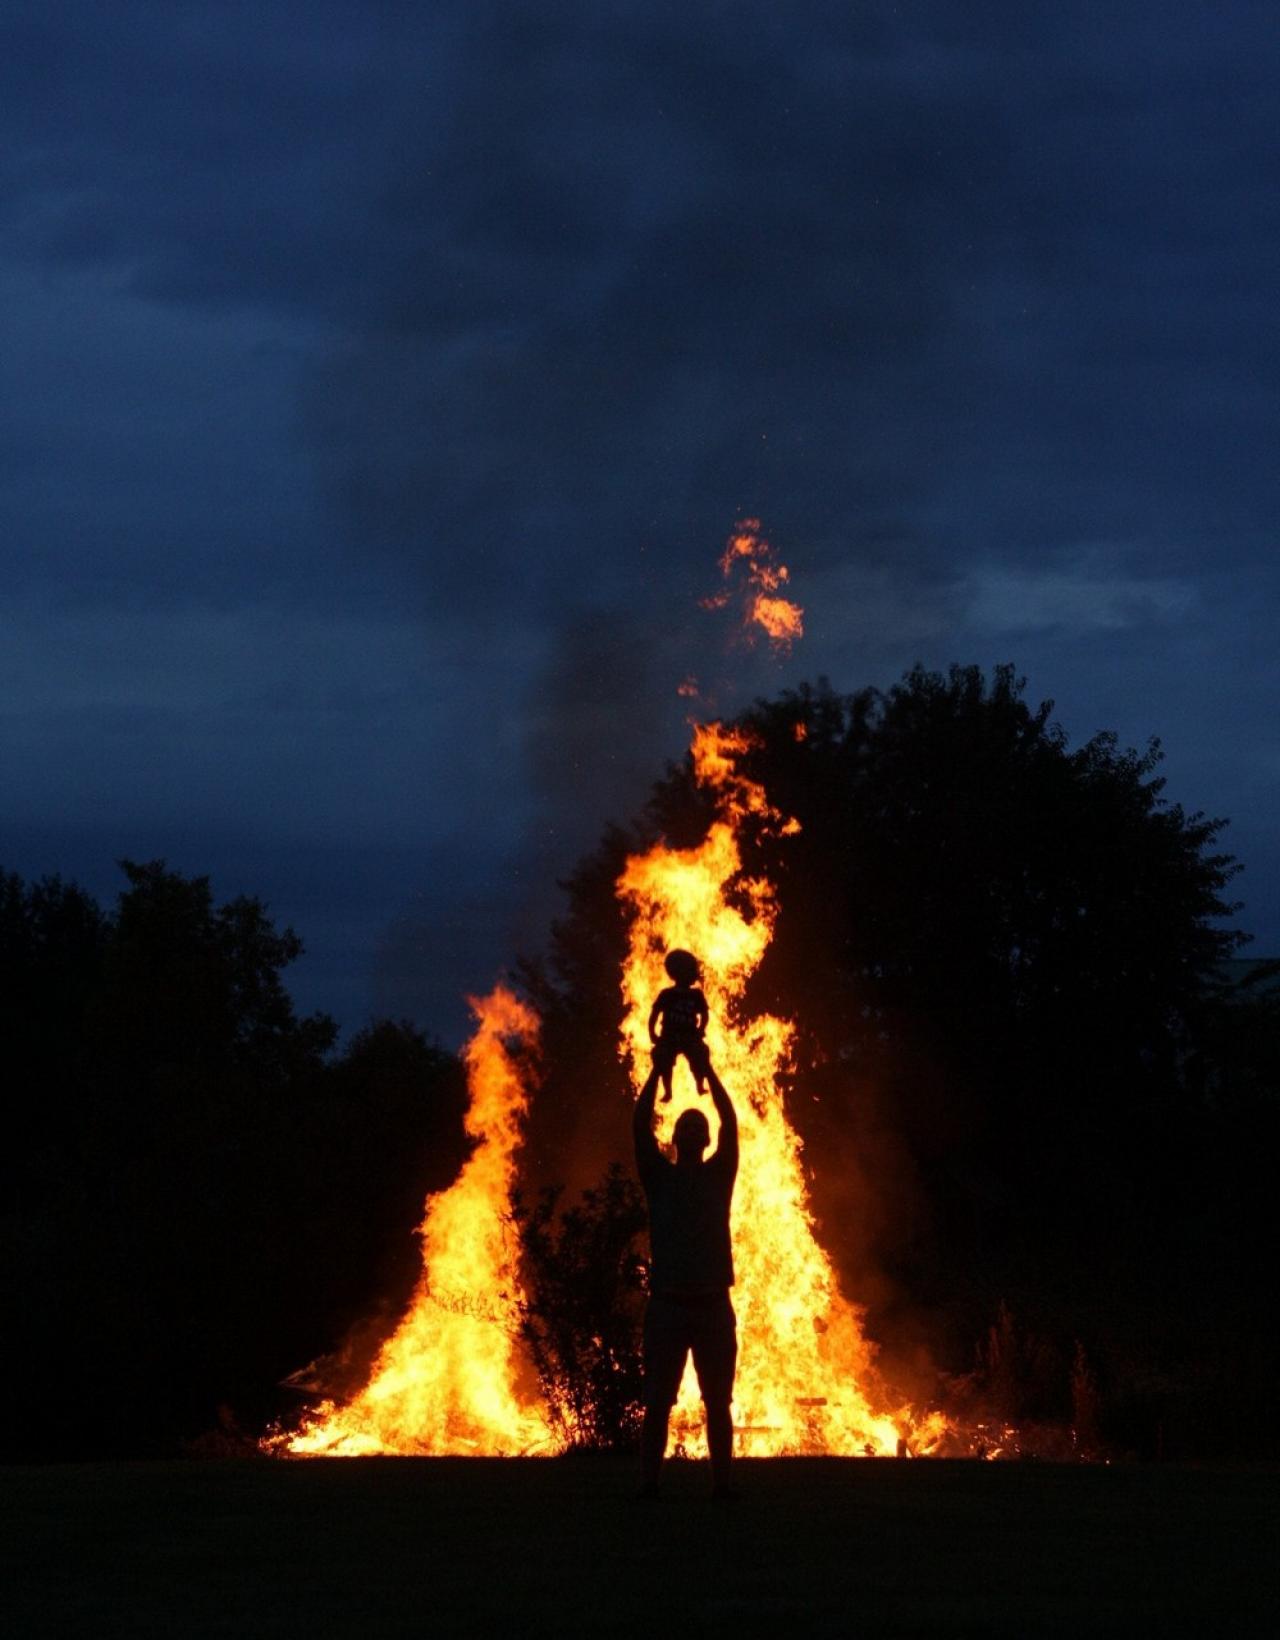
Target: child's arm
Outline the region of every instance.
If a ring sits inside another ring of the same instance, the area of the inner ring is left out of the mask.
[[[694,995],[697,1011],[696,1027],[699,1035],[704,1034],[709,1018],[709,1008],[704,994],[700,988],[695,988]]]
[[[655,1044],[659,1040],[656,1028],[658,1022],[665,1010],[667,991],[663,990],[658,995],[653,1004],[648,1023],[648,1029],[651,1042]]]

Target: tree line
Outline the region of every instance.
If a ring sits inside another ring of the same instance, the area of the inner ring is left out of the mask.
[[[5,1454],[14,1458],[169,1454],[219,1425],[252,1431],[291,1407],[280,1382],[381,1308],[392,1313],[406,1300],[419,1266],[415,1235],[425,1190],[446,1186],[463,1159],[464,1082],[457,1061],[407,1024],[385,1021],[364,1030],[338,1055],[332,1019],[296,1016],[282,974],[302,949],[292,930],[278,931],[253,897],[215,904],[208,879],[125,861],[126,886],[110,915],[75,884],[0,876],[0,971],[8,1100],[3,1223]]]
[[[1009,668],[914,671],[888,692],[806,687],[751,707],[749,771],[802,829],[748,838],[748,870],[765,870],[778,889],[778,926],[747,1003],[796,1020],[798,1049],[785,1097],[809,1156],[819,1232],[883,1348],[886,1368],[945,1399],[1030,1426],[1072,1427],[1107,1450],[1194,1455],[1274,1449],[1267,1415],[1278,1350],[1270,1308],[1270,1173],[1280,1114],[1280,999],[1274,965],[1242,963],[1221,824],[1164,800],[1157,745],[1135,753],[1103,734],[1075,749]],[[377,1022],[337,1052],[334,1021],[296,1015],[283,976],[302,946],[250,897],[216,904],[208,879],[124,861],[125,889],[109,912],[74,884],[0,876],[0,972],[10,1123],[0,1249],[11,1344],[5,1355],[8,1457],[81,1457],[172,1452],[220,1425],[251,1432],[290,1408],[285,1378],[339,1345],[371,1353],[412,1291],[424,1194],[448,1185],[466,1155],[458,1060],[404,1022]],[[611,828],[566,884],[565,913],[518,977],[544,1019],[518,1221],[526,1259],[526,1334],[553,1408],[592,1445],[623,1444],[634,1436],[643,1281],[642,1213],[623,1163],[630,1081],[616,1054],[625,919],[612,888],[627,853],[658,838],[696,843],[710,815],[687,761],[671,766],[631,825]]]

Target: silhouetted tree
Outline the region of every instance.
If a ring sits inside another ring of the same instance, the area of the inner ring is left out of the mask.
[[[852,1116],[859,1103],[892,1126],[939,1231],[904,1272],[954,1296],[1094,1283],[1128,1217],[1150,1197],[1172,1104],[1183,1100],[1180,1066],[1204,1019],[1213,976],[1242,938],[1221,924],[1235,909],[1222,895],[1237,866],[1214,846],[1222,824],[1164,802],[1157,743],[1136,754],[1104,733],[1073,751],[1046,704],[1031,709],[1012,669],[953,668],[947,678],[917,669],[892,690],[840,699],[826,689],[799,692],[747,714],[760,745],[751,762],[781,806],[802,822],[799,836],[760,843],[779,888],[783,915],[759,978],[757,1000],[779,1004],[799,1022],[797,1114],[818,1097]]]
[[[341,1362],[327,1363],[326,1387],[332,1391],[348,1380],[354,1389],[380,1343],[402,1315],[422,1269],[418,1234],[427,1195],[448,1187],[470,1149],[462,1126],[467,1100],[462,1064],[409,1023],[383,1020],[358,1033],[321,1078],[309,1123],[312,1139],[299,1153],[305,1175],[297,1178],[297,1197],[305,1206],[296,1233],[307,1246],[307,1313],[324,1329],[320,1344],[328,1353],[337,1348]]]
[[[39,1206],[65,1169],[68,1156],[79,1152],[72,1125],[64,1120],[86,1073],[83,1023],[90,996],[98,982],[110,933],[108,921],[92,898],[75,886],[52,877],[28,886],[16,875],[0,874],[0,1058],[8,1091],[6,1115],[7,1139],[3,1147],[4,1210],[16,1225],[25,1211]]]
[[[515,1217],[522,1253],[525,1295],[522,1305],[522,1327],[552,1419],[571,1447],[584,1450],[625,1450],[638,1439],[641,1413],[640,1337],[645,1299],[645,1264],[641,1244],[647,1216],[637,1183],[615,1162],[596,1186],[588,1188],[574,1205],[559,1214],[560,1191],[544,1188],[533,1205],[518,1204]]]
[[[8,1455],[76,1456],[167,1451],[213,1424],[222,1404],[253,1428],[278,1404],[277,1382],[343,1334],[361,1306],[402,1298],[424,1191],[449,1176],[464,1152],[458,1063],[405,1025],[372,1026],[332,1061],[335,1026],[325,1015],[297,1018],[282,975],[302,949],[293,930],[276,930],[260,902],[247,896],[216,905],[207,879],[125,861],[127,886],[110,917],[74,886],[0,878],[0,963],[6,1006],[5,1059],[17,1140],[8,1146],[0,1264],[10,1344],[4,1353],[5,1404],[20,1414],[4,1431]]]

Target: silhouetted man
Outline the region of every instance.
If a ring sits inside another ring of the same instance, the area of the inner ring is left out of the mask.
[[[711,1139],[707,1118],[699,1109],[684,1110],[674,1126],[675,1161],[666,1159],[651,1130],[660,1070],[652,1069],[634,1108],[633,1129],[637,1168],[648,1199],[651,1249],[650,1294],[644,1329],[644,1417],[642,1439],[642,1495],[654,1495],[668,1436],[668,1423],[688,1354],[692,1353],[705,1410],[714,1494],[728,1495],[733,1431],[730,1407],[737,1352],[736,1320],[728,1292],[734,1281],[729,1221],[731,1199],[738,1165],[738,1126],[735,1111],[701,1044],[695,1074],[704,1073],[721,1125],[715,1155],[702,1159]]]

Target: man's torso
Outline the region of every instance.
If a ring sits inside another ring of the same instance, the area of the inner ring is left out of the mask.
[[[679,1167],[662,1158],[642,1175],[649,1206],[651,1262],[650,1288],[651,1292],[694,1294],[724,1290],[733,1285],[734,1277],[729,1219],[735,1172],[715,1155],[709,1161],[690,1168]]]

